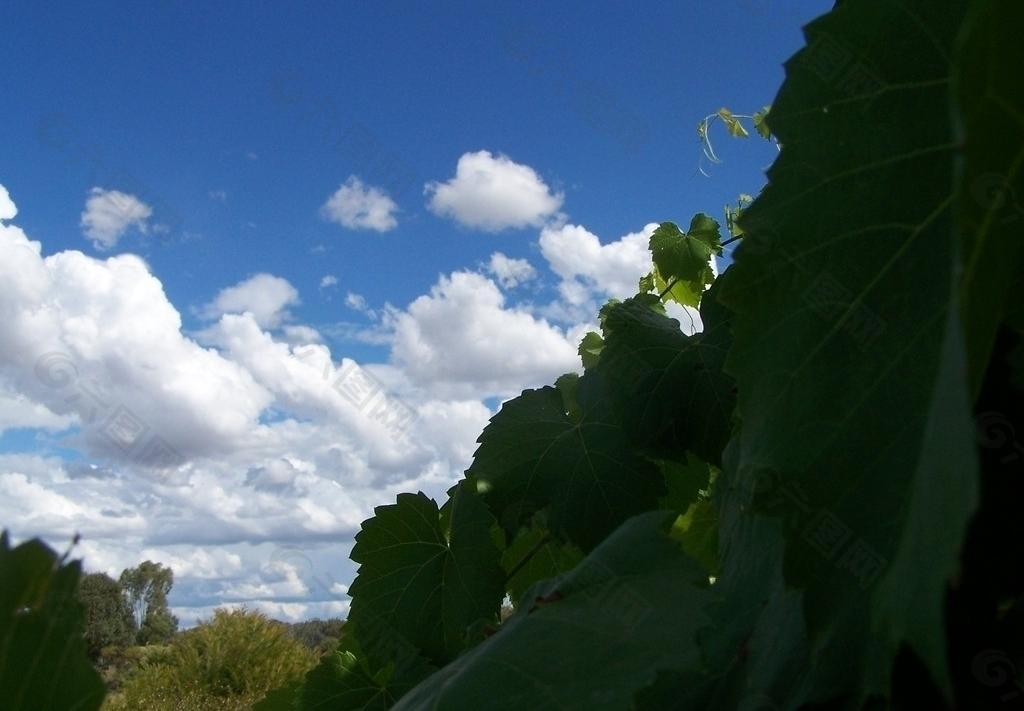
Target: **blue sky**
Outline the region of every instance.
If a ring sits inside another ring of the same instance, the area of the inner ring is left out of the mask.
[[[18,215],[6,223],[8,246],[36,240],[50,261],[20,265],[18,274],[40,274],[45,286],[4,283],[8,320],[0,326],[0,482],[8,482],[0,526],[60,543],[71,529],[84,533],[86,566],[113,570],[145,554],[178,566],[180,582],[172,600],[187,621],[220,602],[250,602],[284,618],[344,611],[332,586],[348,583],[352,570],[344,560],[355,524],[399,490],[421,487],[436,494],[461,473],[480,427],[499,401],[566,369],[565,349],[589,322],[593,308],[635,278],[627,253],[647,224],[720,210],[740,192],[756,193],[776,149],[758,138],[730,141],[720,127],[713,137],[723,164],[702,163],[695,125],[722,105],[747,114],[770,102],[783,77],[782,62],[801,46],[800,26],[830,6],[821,1],[738,0],[720,3],[508,5],[379,3],[240,4],[94,3],[86,6],[12,2],[4,8],[0,178]],[[331,468],[329,441],[348,441],[347,454],[387,460],[388,444],[376,454],[342,406],[293,381],[296,362],[323,356],[338,373],[356,361],[419,415],[406,475],[373,466],[351,482]],[[100,381],[154,430],[203,444],[174,444],[186,461],[173,492],[93,436],[88,412],[32,381],[30,349],[67,354],[82,378]],[[326,218],[323,206],[352,175],[361,182],[347,197],[387,208],[373,220]],[[202,383],[187,381],[194,374],[218,373],[218,420],[203,424]],[[473,166],[501,189],[493,195],[452,179],[465,157],[467,182]],[[497,251],[533,274],[502,279],[491,261]],[[291,533],[270,494],[306,510]],[[187,503],[212,490],[228,511],[189,509]],[[331,521],[312,506],[335,489],[342,492]],[[108,501],[106,517],[75,510],[65,502]],[[260,529],[259,517],[242,516],[244,505],[267,511],[281,524]],[[41,304],[57,315],[45,329],[25,317]],[[112,203],[122,211],[89,235],[85,214],[99,221]],[[488,305],[468,314],[464,299]],[[107,261],[131,253],[145,262]],[[581,249],[595,235],[604,248]],[[522,359],[500,355],[522,347]],[[109,476],[83,476],[81,466]]]

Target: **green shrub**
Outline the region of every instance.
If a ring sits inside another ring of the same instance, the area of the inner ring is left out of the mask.
[[[126,709],[173,711],[247,709],[267,692],[300,678],[316,662],[316,655],[289,634],[287,626],[255,611],[243,610],[217,610],[212,619],[178,635],[163,653],[141,660],[139,667],[124,684],[122,693],[109,699],[106,708],[111,711]]]

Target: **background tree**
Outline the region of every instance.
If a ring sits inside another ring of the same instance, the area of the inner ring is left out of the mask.
[[[322,654],[333,650],[342,636],[345,623],[343,619],[335,618],[324,619],[317,618],[295,623],[289,626],[289,632],[291,636],[300,641],[310,649]]]
[[[121,584],[104,573],[91,573],[83,576],[79,589],[79,597],[85,608],[86,621],[84,634],[88,653],[91,659],[96,660],[103,648],[108,646],[125,647],[131,644],[135,638],[136,628],[131,609],[125,597]]]
[[[178,628],[178,620],[165,606],[159,607],[150,607],[143,622],[142,626],[139,630],[136,641],[139,645],[161,644],[169,642],[174,636]]]
[[[167,605],[167,597],[173,585],[173,571],[169,567],[147,560],[136,567],[125,569],[120,576],[120,582],[129,605],[138,631],[137,641],[141,644],[148,644],[168,641],[177,629],[177,620],[170,612]]]

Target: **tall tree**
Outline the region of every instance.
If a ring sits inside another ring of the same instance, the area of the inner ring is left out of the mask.
[[[102,649],[108,646],[129,646],[135,637],[136,628],[131,609],[125,597],[120,583],[104,573],[91,573],[83,576],[79,589],[79,597],[85,608],[86,615],[85,636],[88,653],[93,660],[97,659]]]
[[[131,609],[138,632],[137,641],[143,644],[157,643],[169,640],[177,628],[177,620],[168,610],[167,597],[173,585],[173,571],[169,567],[147,560],[136,567],[125,569],[120,576],[120,582],[126,599]]]

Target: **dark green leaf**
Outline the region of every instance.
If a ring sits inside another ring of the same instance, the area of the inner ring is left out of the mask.
[[[651,511],[628,521],[565,577],[537,585],[528,593],[535,598],[532,606],[522,606],[496,634],[420,685],[398,703],[396,711],[415,709],[517,711],[524,709],[585,709],[591,711],[628,709],[635,692],[653,682],[658,670],[699,664],[694,635],[707,620],[702,610],[710,601],[705,572],[667,537],[665,529],[673,516]]]
[[[537,510],[548,509],[550,531],[588,551],[629,516],[652,508],[665,492],[664,483],[655,465],[634,451],[622,427],[610,410],[602,381],[595,373],[588,373],[580,379],[576,397],[582,414],[578,421],[566,414],[560,391],[550,387],[527,391],[504,405],[479,438],[480,446],[467,476],[476,482],[483,498],[510,536],[516,534]]]
[[[350,588],[352,602],[349,623],[367,657],[378,668],[389,662],[407,663],[415,670],[417,653],[438,666],[452,660],[466,645],[466,629],[478,619],[495,620],[504,594],[504,576],[499,563],[499,553],[490,536],[493,519],[471,488],[462,484],[453,493],[450,517],[450,533],[443,529],[437,503],[422,494],[399,494],[396,504],[375,508],[375,516],[364,523],[350,555],[360,565],[357,577]]]
[[[28,541],[12,549],[6,531],[0,535],[0,707],[14,709],[36,709],[42,711],[86,711],[100,708],[106,691],[101,679],[87,658],[84,634],[84,610],[76,595],[81,571],[79,562],[62,563],[51,549],[37,539]]]
[[[651,309],[658,299],[652,295],[639,295],[611,309],[607,317],[608,335],[599,370],[607,381],[613,407],[634,444],[651,451],[654,456],[669,457],[678,452],[692,451],[706,461],[717,464],[731,431],[731,421],[735,400],[733,379],[722,372],[728,346],[728,319],[719,320],[709,298],[707,308],[712,320],[705,322],[707,333],[688,336],[681,332],[678,322]]]
[[[904,642],[924,661],[937,683],[947,688],[942,606],[946,582],[955,569],[958,546],[976,501],[976,482],[954,279],[957,267],[951,193],[956,143],[948,117],[949,59],[963,11],[963,2],[847,2],[807,28],[809,46],[787,64],[788,76],[771,111],[772,129],[784,148],[769,174],[769,184],[743,217],[745,236],[720,299],[733,309],[735,343],[727,366],[738,382],[740,429],[736,467],[726,475],[735,485],[756,489],[764,479],[775,478],[783,495],[774,511],[786,521],[785,569],[787,582],[802,588],[812,647],[819,661],[812,702],[845,693],[886,694],[893,661]],[[842,76],[825,77],[826,57],[846,56]]]
[[[386,682],[371,675],[367,667],[350,651],[340,649],[322,658],[319,664],[307,674],[301,688],[296,691],[291,703],[300,711],[383,711],[393,705],[395,697]],[[284,711],[290,707],[281,704],[288,702],[287,687],[280,696],[269,695],[263,703],[279,705],[257,706],[256,711]]]
[[[711,473],[710,465],[696,457],[691,455],[683,461],[663,460],[657,462],[665,478],[668,493],[659,502],[661,508],[672,510],[681,515],[686,513],[693,503],[697,501],[701,491],[708,487]]]
[[[583,556],[580,550],[573,545],[550,539],[550,534],[545,525],[535,523],[531,528],[524,529],[513,540],[503,554],[502,565],[507,574],[513,574],[508,579],[506,586],[510,597],[514,604],[519,604],[521,597],[534,584],[542,580],[555,577],[571,569],[581,561]]]
[[[1013,0],[999,0],[978,4],[966,24],[968,30],[959,49],[957,69],[952,76],[960,110],[957,138],[963,147],[964,158],[958,178],[957,215],[964,258],[961,297],[972,389],[976,393],[981,383],[999,324],[1011,309],[1019,309],[1024,301],[1024,132],[1024,95],[1016,68],[1024,66],[1024,47],[1019,34],[1024,24],[1024,4]]]

